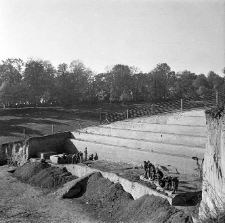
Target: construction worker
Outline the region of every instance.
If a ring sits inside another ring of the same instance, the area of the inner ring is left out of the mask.
[[[80,150],[79,155],[79,159],[80,163],[83,163],[83,154]]]
[[[171,181],[172,187],[171,188],[173,193],[177,192],[178,188],[179,181],[177,177],[173,177]]]
[[[151,163],[150,170],[150,175],[151,173],[150,177],[152,181],[153,180],[154,182],[156,175],[156,170],[154,165],[152,164]]]
[[[75,164],[76,154],[73,154],[72,157],[72,164]]]
[[[98,156],[97,153],[95,153],[94,160],[98,160]]]
[[[173,177],[169,176],[167,182],[167,190],[171,190],[172,186],[172,178]]]
[[[84,161],[87,161],[87,148],[86,146],[84,153]]]
[[[92,153],[89,157],[89,160],[93,160],[93,155]]]
[[[164,175],[162,171],[157,168],[156,170],[156,174],[158,181],[158,182],[162,179]]]
[[[144,161],[144,169],[145,173],[144,178],[148,179],[148,162],[146,161]]]

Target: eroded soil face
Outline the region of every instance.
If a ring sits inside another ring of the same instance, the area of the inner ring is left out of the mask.
[[[34,187],[28,184],[24,183],[13,177],[13,175],[7,172],[8,166],[0,166],[0,222],[3,223],[9,222],[13,223],[22,222],[20,223],[30,222],[34,223],[53,222],[60,222],[58,223],[66,222],[70,223],[78,222],[82,223],[97,222],[102,222],[93,218],[94,212],[85,204],[81,204],[78,202],[73,201],[73,203],[71,206],[72,200],[60,200],[55,198],[52,190],[46,189],[42,189]]]

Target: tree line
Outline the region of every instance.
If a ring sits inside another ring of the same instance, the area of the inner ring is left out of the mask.
[[[118,102],[124,103],[131,102],[150,102],[172,100],[183,98],[207,98],[224,88],[224,78],[220,76],[213,71],[209,71],[208,75],[202,74],[198,75],[190,71],[186,70],[179,72],[174,72],[168,64],[164,63],[157,64],[155,68],[147,73],[141,72],[139,68],[132,66],[118,64],[114,66],[106,72],[97,74],[87,67],[80,60],[75,60],[68,64],[64,63],[60,64],[55,68],[50,61],[29,59],[26,63],[20,59],[9,58],[0,62],[0,103],[6,107],[23,106],[53,105],[68,106],[73,106],[74,104],[89,103],[102,103],[107,102],[111,103]],[[225,74],[225,67],[222,72]]]

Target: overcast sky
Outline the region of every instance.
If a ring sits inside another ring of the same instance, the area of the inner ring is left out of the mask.
[[[225,65],[225,0],[187,0],[95,0],[90,1],[86,0],[0,0],[0,60],[17,57],[26,60],[31,57],[49,60],[56,66],[60,63],[69,63],[73,60],[80,59],[95,72],[103,72],[107,66],[115,65],[119,63],[138,67],[145,72],[152,70],[158,63],[167,63],[175,71],[189,70],[198,74],[202,73],[207,74],[211,69],[222,76],[222,70]]]

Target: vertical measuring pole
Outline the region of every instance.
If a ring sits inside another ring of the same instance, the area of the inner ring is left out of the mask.
[[[181,99],[181,112],[183,109],[183,99]]]
[[[127,108],[127,120],[129,117],[129,112],[128,114],[129,110]]]
[[[52,134],[54,134],[54,125],[52,123]]]

